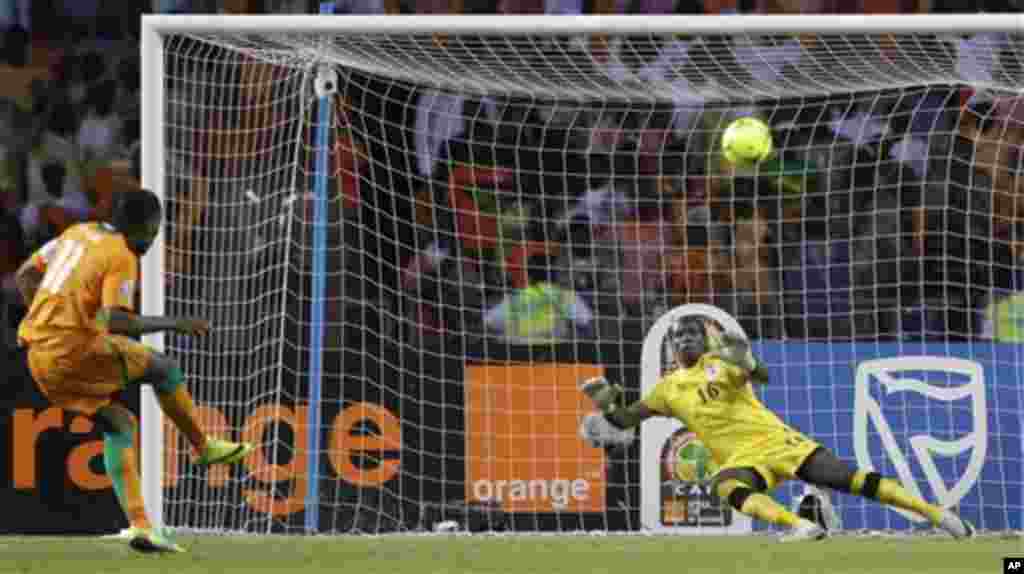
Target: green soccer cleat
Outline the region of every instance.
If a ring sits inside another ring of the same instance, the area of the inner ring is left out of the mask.
[[[237,443],[208,437],[204,450],[196,461],[196,465],[207,466],[217,464],[233,464],[242,460],[250,453],[254,450],[253,445],[246,443]]]
[[[171,540],[169,537],[158,529],[152,528],[145,529],[141,528],[131,528],[129,545],[133,549],[141,553],[149,554],[156,553],[184,553],[185,549]]]

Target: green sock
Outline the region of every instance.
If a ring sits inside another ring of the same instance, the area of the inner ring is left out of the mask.
[[[150,526],[147,518],[141,493],[141,483],[135,458],[135,451],[131,434],[117,432],[113,433],[104,433],[104,461],[107,474],[111,479],[116,496],[129,521],[132,526],[146,528]]]

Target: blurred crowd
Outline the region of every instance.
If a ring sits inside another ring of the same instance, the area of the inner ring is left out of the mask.
[[[712,303],[734,314],[752,337],[830,339],[961,339],[990,336],[1012,341],[1021,209],[1017,170],[1024,107],[1014,98],[986,100],[955,86],[936,86],[860,97],[841,96],[736,109],[690,104],[675,109],[565,110],[562,116],[542,106],[507,104],[499,111],[465,113],[464,133],[457,128],[442,147],[453,161],[420,163],[443,172],[422,174],[434,183],[434,194],[423,203],[450,204],[450,222],[424,222],[424,229],[452,229],[451,234],[434,233],[402,273],[406,289],[420,289],[422,321],[440,331],[482,323],[481,332],[500,332],[513,340],[538,340],[548,334],[616,340],[624,317],[637,317],[641,331],[671,306],[691,302]],[[731,166],[716,152],[722,129],[737,116],[756,114],[773,124],[779,155],[755,167]]]
[[[347,300],[370,301],[406,320],[414,337],[489,335],[526,343],[564,338],[614,340],[633,327],[640,333],[664,311],[683,302],[710,302],[735,314],[753,338],[990,339],[1020,342],[1022,253],[1024,103],[1008,94],[972,90],[963,82],[728,107],[689,96],[716,79],[696,62],[723,62],[721,81],[770,83],[799,63],[806,38],[774,38],[755,45],[731,38],[635,40],[594,38],[558,46],[556,51],[617,81],[627,76],[671,84],[679,98],[667,103],[553,102],[527,98],[478,97],[398,83],[356,72],[344,75],[335,113],[336,135],[330,161],[340,233],[330,240],[347,245],[340,268],[352,278],[334,313],[346,313]],[[306,0],[157,0],[138,10],[100,1],[0,1],[0,25],[4,26],[0,129],[3,133],[0,205],[0,270],[5,346],[14,346],[12,330],[23,311],[11,275],[27,255],[74,222],[104,218],[121,186],[128,190],[140,176],[138,17],[144,11],[310,13],[319,7]],[[1014,10],[1014,5],[960,6],[950,0],[757,0],[749,2],[674,0],[338,0],[337,13],[664,13]],[[245,227],[215,205],[242,205],[252,185],[220,186],[226,172],[212,144],[188,143],[168,157],[168,174],[187,184],[170,186],[169,283],[179,298],[193,297],[173,277],[200,276],[198,232],[216,218],[227,233]],[[935,55],[967,81],[985,86],[994,74],[1023,74],[1017,52],[992,53],[992,45],[1012,45],[1008,38],[981,35],[937,42]],[[724,126],[741,115],[757,115],[772,125],[778,154],[757,167],[729,165],[716,150]],[[246,94],[248,109],[261,110],[290,84],[269,65],[237,80],[242,93],[259,80],[273,87]],[[186,71],[167,82],[173,124],[189,125],[189,80],[199,86],[202,72]],[[248,118],[281,133],[302,114]],[[211,280],[223,296],[245,300],[247,287]],[[278,214],[250,214],[254,230]],[[254,236],[248,252],[257,253],[268,237]]]

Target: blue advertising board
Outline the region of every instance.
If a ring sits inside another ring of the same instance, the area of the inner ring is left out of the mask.
[[[844,343],[756,342],[755,350],[771,371],[771,383],[758,391],[764,403],[789,423],[817,440],[854,465],[900,480],[909,491],[956,509],[980,528],[993,530],[1022,529],[1024,483],[1024,436],[1020,425],[1024,407],[1024,346],[988,343]],[[903,529],[929,526],[854,496],[836,494],[833,498],[845,529]],[[804,489],[800,484],[790,484],[775,493],[787,504]]]

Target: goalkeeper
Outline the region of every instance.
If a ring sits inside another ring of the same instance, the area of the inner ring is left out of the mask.
[[[721,468],[712,481],[714,494],[734,508],[751,517],[790,528],[779,540],[783,542],[823,539],[828,533],[819,525],[794,514],[765,494],[786,480],[797,478],[810,484],[868,498],[921,515],[956,538],[968,538],[975,532],[972,526],[951,511],[932,505],[908,493],[898,482],[873,472],[854,470],[821,445],[784,423],[758,400],[749,382],[767,384],[769,372],[754,356],[746,339],[739,335],[721,332],[717,324],[702,317],[685,316],[669,327],[667,339],[678,365],[646,397],[628,406],[621,405],[622,389],[601,378],[587,380],[582,389],[603,412],[586,415],[580,430],[582,437],[595,446],[627,444],[634,436],[633,428],[652,416],[676,417],[698,436]]]

